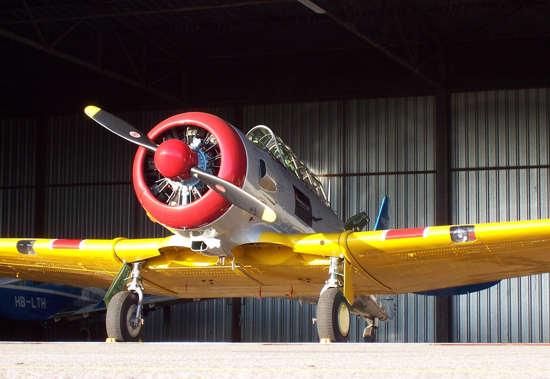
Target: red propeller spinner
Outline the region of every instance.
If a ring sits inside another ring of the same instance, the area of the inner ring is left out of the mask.
[[[198,164],[198,160],[197,153],[192,150],[186,143],[178,139],[168,139],[160,144],[154,154],[154,163],[159,172],[165,177],[172,179],[180,178],[181,179],[189,179],[191,175],[190,173],[190,169]]]

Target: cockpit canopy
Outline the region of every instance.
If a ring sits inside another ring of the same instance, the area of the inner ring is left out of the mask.
[[[270,128],[264,125],[258,125],[251,129],[246,135],[247,138],[260,148],[269,153],[272,157],[278,161],[287,169],[295,175],[311,189],[324,203],[328,205],[328,201],[322,185],[320,181],[296,155],[289,146],[284,143],[281,138],[274,134]]]

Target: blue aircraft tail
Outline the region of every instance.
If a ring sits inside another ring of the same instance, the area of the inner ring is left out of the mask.
[[[374,227],[374,231],[381,230],[385,230],[389,228],[389,216],[388,211],[389,201],[389,197],[385,195],[382,199]]]

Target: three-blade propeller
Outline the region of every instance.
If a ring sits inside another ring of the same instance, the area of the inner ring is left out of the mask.
[[[242,189],[230,182],[201,170],[195,166],[190,169],[191,175],[199,180],[226,199],[229,202],[258,218],[266,222],[273,223],[276,219],[276,212]],[[145,136],[139,131],[125,121],[98,107],[90,105],[84,109],[85,114],[93,120],[111,132],[135,144],[143,147],[155,152],[159,146]]]

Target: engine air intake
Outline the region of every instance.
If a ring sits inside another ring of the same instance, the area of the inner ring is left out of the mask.
[[[135,156],[133,170],[133,184],[138,199],[146,211],[158,222],[171,228],[180,229],[196,228],[210,223],[224,214],[230,205],[224,198],[190,175],[189,170],[194,166],[203,171],[226,180],[242,188],[246,172],[246,153],[240,137],[233,127],[218,117],[210,114],[198,112],[190,112],[173,116],[156,125],[148,134],[149,139],[160,145],[155,152],[140,147]]]

